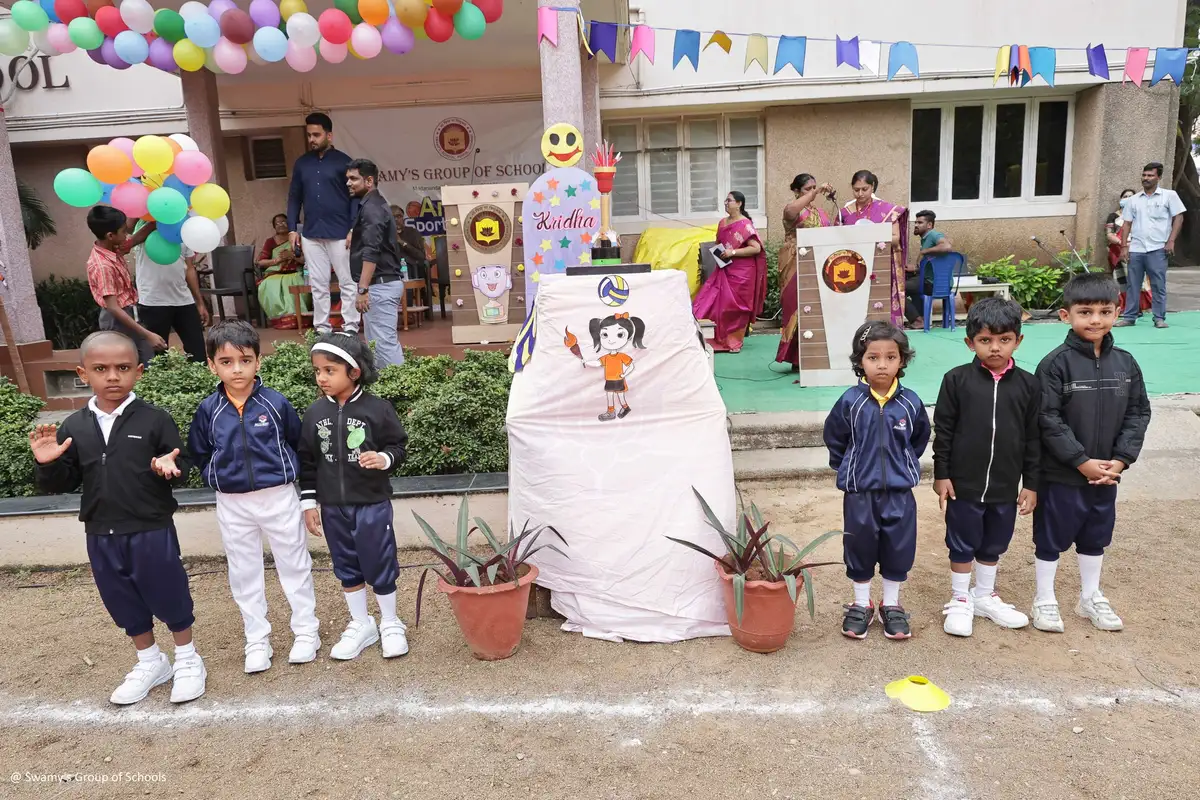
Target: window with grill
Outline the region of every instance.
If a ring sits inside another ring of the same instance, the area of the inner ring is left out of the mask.
[[[248,140],[248,150],[247,179],[255,180],[287,177],[287,167],[284,143],[282,137],[253,137]]]

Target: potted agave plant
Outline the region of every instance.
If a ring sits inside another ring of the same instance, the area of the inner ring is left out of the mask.
[[[693,489],[710,526],[719,534],[726,548],[725,555],[717,555],[696,543],[672,537],[667,538],[713,559],[722,581],[727,616],[733,637],[740,646],[752,652],[769,653],[783,648],[794,627],[800,588],[804,588],[810,619],[815,615],[814,591],[810,569],[842,562],[806,562],[806,557],[825,541],[844,532],[831,530],[800,548],[785,536],[770,534],[756,504],[739,518],[736,534],[728,532],[699,492]]]
[[[449,596],[455,618],[474,656],[482,660],[500,660],[512,656],[520,646],[531,587],[538,574],[537,566],[526,563],[530,557],[542,549],[549,549],[567,557],[553,542],[537,543],[542,534],[548,532],[566,547],[564,538],[551,526],[532,527],[528,523],[506,543],[501,543],[484,520],[477,517],[471,526],[467,500],[464,495],[459,508],[455,541],[453,545],[443,540],[425,520],[412,512],[435,554],[445,568],[429,567],[424,570],[419,581],[416,602],[416,624],[419,625],[421,606],[426,577],[432,570],[438,577],[438,589]],[[468,548],[469,536],[476,531],[481,532],[492,552],[482,556],[473,555]]]

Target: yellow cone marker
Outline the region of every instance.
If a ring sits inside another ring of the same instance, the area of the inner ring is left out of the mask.
[[[909,677],[894,681],[886,685],[885,692],[889,698],[898,699],[905,705],[912,710],[920,712],[934,712],[943,710],[950,705],[950,698],[948,694],[924,677],[920,676],[909,676]]]

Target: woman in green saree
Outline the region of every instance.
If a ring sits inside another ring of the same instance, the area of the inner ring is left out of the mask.
[[[303,254],[294,251],[289,240],[286,214],[278,214],[273,218],[274,236],[266,239],[257,262],[262,277],[258,280],[257,287],[259,302],[269,321],[270,326],[277,329],[296,329],[298,325],[295,310],[295,300],[290,291],[290,286],[303,285],[305,281],[301,271],[303,264]],[[301,296],[303,311],[311,311],[310,297]]]

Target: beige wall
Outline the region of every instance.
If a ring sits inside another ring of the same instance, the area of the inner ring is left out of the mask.
[[[288,190],[294,162],[304,151],[305,145],[303,127],[299,126],[280,130],[268,131],[258,135],[283,135],[288,175],[284,178],[252,180],[246,180],[243,159],[243,136],[225,136],[224,146],[236,244],[256,244],[256,251],[261,249],[262,242],[273,233],[271,218],[277,213],[286,213]]]
[[[1047,217],[1043,218],[998,219],[938,222],[936,227],[950,238],[955,249],[967,256],[969,268],[1013,254],[1016,262],[1028,258],[1037,258],[1040,264],[1051,264],[1053,259],[1033,243],[1029,237],[1036,235],[1044,242],[1051,252],[1056,253],[1068,249],[1059,231],[1064,229],[1074,238],[1075,217]],[[915,252],[916,242],[914,237],[910,242],[910,252]]]

